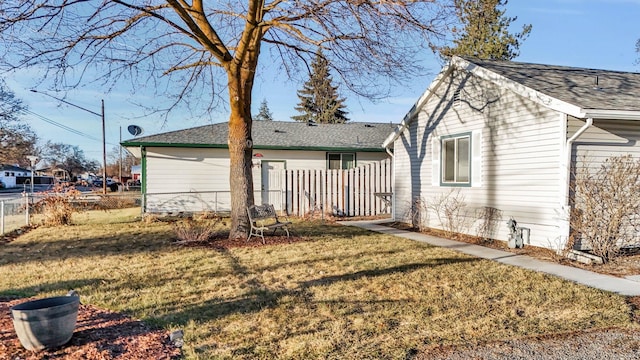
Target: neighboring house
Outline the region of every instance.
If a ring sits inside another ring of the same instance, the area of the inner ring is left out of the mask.
[[[140,181],[141,179],[141,165],[132,165],[130,170],[131,174],[131,180],[136,181]]]
[[[122,142],[122,146],[141,160],[142,191],[144,199],[144,212],[212,211],[228,211],[230,207],[230,182],[228,141],[228,123],[215,124],[132,139]],[[253,177],[257,203],[272,203],[279,209],[283,209],[283,169],[344,169],[379,161],[390,157],[381,144],[394,127],[389,124],[374,123],[314,124],[295,122],[265,121],[254,121],[252,127],[253,153]]]
[[[446,228],[433,210],[443,197],[465,201],[467,214],[456,220],[464,233],[476,235],[484,225],[480,211],[495,208],[502,216],[490,223],[490,238],[505,240],[510,236],[506,221],[513,217],[519,226],[530,229],[529,244],[552,248],[563,248],[569,235],[570,192],[571,171],[586,165],[596,166],[608,157],[625,154],[640,155],[640,74],[632,73],[534,64],[454,58],[435,79],[393,134],[385,142],[385,146],[394,146],[394,187],[393,210],[395,219],[409,222],[418,215],[424,225],[436,228]]]
[[[17,166],[0,164],[0,182],[2,182],[4,188],[12,188],[17,187],[18,183],[22,184],[22,182],[18,182],[16,178],[23,178],[31,175],[31,171],[26,169],[21,168]]]

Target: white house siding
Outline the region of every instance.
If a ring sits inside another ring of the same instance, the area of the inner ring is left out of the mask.
[[[152,147],[147,147],[146,152],[146,212],[191,212],[210,211],[214,212],[230,210],[230,185],[229,158],[228,149]],[[287,169],[326,169],[326,151],[276,150],[254,149],[253,168],[253,178],[257,204],[260,203],[262,174],[259,164],[263,161],[283,161]],[[374,153],[358,152],[356,158],[358,166],[389,157],[385,152]]]
[[[444,81],[418,115],[418,121],[413,121],[410,126],[394,144],[395,214],[396,219],[408,222],[412,202],[419,198],[423,203],[432,204],[437,197],[452,191],[459,192],[466,204],[465,233],[477,235],[477,216],[474,212],[485,207],[491,207],[501,210],[503,218],[494,225],[496,230],[490,237],[507,241],[509,233],[505,222],[512,216],[520,226],[531,229],[530,245],[556,247],[559,241],[559,168],[564,130],[558,113],[480,79],[455,71],[452,77]],[[471,171],[481,171],[480,175],[471,187],[448,187],[432,181],[434,161],[439,161],[439,149],[437,156],[433,157],[434,139],[439,144],[438,136],[455,135],[469,132],[481,133],[481,155]],[[436,215],[429,211],[426,224],[431,227],[442,228]],[[455,107],[452,102],[453,92],[464,82],[460,103]]]
[[[574,164],[574,171],[584,167],[588,167],[593,171],[599,170],[601,165],[605,160],[614,156],[631,155],[637,162],[640,158],[640,124],[635,121],[611,120],[595,120],[593,124],[576,140],[573,151],[572,164]],[[584,125],[585,121],[573,118],[569,118],[568,125],[568,133],[573,134],[576,130]],[[578,203],[581,194],[577,193],[575,196]],[[583,243],[581,245],[588,249],[589,244]]]
[[[147,212],[181,212],[218,211],[222,208],[229,208],[230,204],[229,187],[229,164],[228,151],[224,149],[180,148],[157,148],[151,147],[146,149],[145,179],[146,185],[145,207]]]
[[[612,120],[595,120],[592,126],[587,129],[574,143],[573,156],[574,163],[578,166],[589,166],[593,168],[599,168],[601,163],[612,156],[618,156],[627,154],[631,154],[636,159],[640,158],[640,123],[634,121]],[[569,118],[568,125],[568,136],[574,133],[585,124],[584,120]]]

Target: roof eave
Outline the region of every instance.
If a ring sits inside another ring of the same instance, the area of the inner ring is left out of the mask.
[[[338,151],[361,152],[384,152],[384,147],[353,147],[343,146],[325,147],[303,146],[297,146],[293,147],[283,146],[259,145],[254,145],[253,150],[288,150],[311,151]],[[180,143],[139,142],[122,142],[121,145],[126,148],[151,147],[155,147],[174,148],[178,147],[185,148],[209,148],[228,149],[228,144],[202,144]]]
[[[545,94],[541,92],[512,80],[495,72],[475,64],[462,58],[454,57],[457,68],[465,70],[483,79],[493,83],[503,88],[511,91],[519,95],[543,106],[575,117],[583,117],[584,111],[580,107]]]
[[[442,69],[427,89],[420,97],[418,100],[406,114],[401,122],[396,128],[393,133],[391,133],[383,143],[383,148],[388,148],[405,131],[416,116],[422,109],[447,77],[450,75],[454,68],[454,62],[457,58],[454,57],[445,68]]]
[[[604,119],[619,120],[627,120],[640,121],[640,111],[626,110],[615,110],[593,109],[584,109],[582,118]]]

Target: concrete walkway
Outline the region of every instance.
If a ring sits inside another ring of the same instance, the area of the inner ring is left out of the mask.
[[[377,232],[422,242],[436,246],[451,249],[469,255],[531,270],[545,273],[588,286],[626,296],[640,296],[640,282],[612,276],[600,274],[578,268],[540,260],[524,255],[519,255],[504,251],[489,248],[478,245],[470,244],[409,231],[401,230],[381,225],[389,219],[371,221],[345,221],[339,223],[349,226],[354,226]]]

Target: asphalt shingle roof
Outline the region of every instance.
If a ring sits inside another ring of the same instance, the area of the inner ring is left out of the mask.
[[[297,122],[269,121],[254,121],[252,127],[253,147],[257,149],[262,148],[287,149],[348,149],[365,151],[384,151],[382,145],[387,136],[393,131],[395,125],[380,123],[370,123],[354,122],[343,124],[315,124],[310,126],[305,123]],[[227,147],[228,133],[228,124],[226,122],[141,137],[122,142],[124,146],[178,146]]]
[[[640,111],[640,73],[581,68],[505,61],[482,60],[473,58],[465,58],[465,60],[503,76],[513,81],[552,97],[585,109]]]

